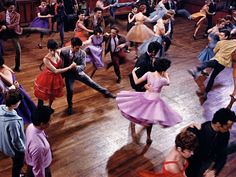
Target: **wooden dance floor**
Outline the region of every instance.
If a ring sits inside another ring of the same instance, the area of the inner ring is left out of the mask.
[[[67,102],[65,97],[56,100],[53,104],[56,113],[52,116],[51,125],[47,132],[53,153],[53,161],[51,166],[53,177],[137,177],[137,171],[144,170],[159,171],[166,154],[173,145],[176,134],[184,127],[194,121],[200,123],[210,119],[215,111],[222,107],[226,106],[230,99],[229,95],[233,88],[232,69],[226,69],[216,78],[214,87],[209,94],[208,99],[203,105],[200,105],[198,97],[195,93],[198,87],[191,76],[187,72],[187,70],[198,64],[197,56],[202,49],[206,46],[207,40],[201,37],[203,33],[199,34],[199,40],[195,41],[192,38],[194,27],[194,23],[178,17],[175,21],[173,43],[166,56],[172,61],[172,65],[169,71],[171,82],[170,86],[163,88],[162,94],[162,98],[178,112],[183,118],[183,122],[173,127],[164,129],[159,126],[154,126],[152,133],[153,143],[149,147],[145,146],[146,132],[143,135],[139,144],[133,143],[129,129],[129,121],[122,117],[118,109],[114,99],[105,98],[99,93],[85,85],[79,82],[75,82],[73,102],[74,114],[70,116],[66,115]],[[47,52],[46,46],[46,42],[49,37],[44,37],[44,49],[37,49],[37,43],[39,40],[39,35],[34,34],[27,38],[23,36],[20,41],[22,46],[22,72],[16,74],[18,80],[35,102],[37,101],[33,93],[33,83],[36,76],[40,73],[39,66]],[[116,78],[112,67],[108,71],[105,68],[98,70],[93,78],[96,82],[109,89],[112,93],[116,94],[122,90],[131,90],[128,77],[134,65],[134,52],[132,49],[128,56],[128,60],[125,64],[121,66],[122,80],[120,84],[116,84]],[[229,156],[228,161],[219,177],[236,177],[236,153]],[[0,154],[0,177],[10,177],[11,171],[11,159]],[[10,41],[5,43],[6,50],[4,58],[6,64],[12,67],[14,66],[14,51]],[[126,34],[126,23],[120,22],[119,26],[122,34]],[[231,140],[234,140],[236,136],[236,127],[234,127],[231,134]],[[90,76],[92,70],[92,65],[88,63],[86,71]],[[73,36],[73,31],[65,34],[67,41]],[[59,33],[52,36],[59,41]],[[109,55],[104,60],[105,64],[109,62]],[[236,111],[236,103],[232,109]],[[137,129],[142,128],[138,126]]]

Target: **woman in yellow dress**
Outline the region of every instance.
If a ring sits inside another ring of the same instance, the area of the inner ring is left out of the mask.
[[[196,27],[193,35],[193,39],[196,40],[196,37],[197,33],[202,25],[204,21],[206,18],[207,14],[212,15],[216,14],[214,13],[210,13],[209,10],[209,6],[211,2],[211,0],[207,0],[206,2],[205,0],[205,5],[203,6],[199,12],[192,14],[189,18],[189,19],[194,20],[199,20],[196,23],[195,27]]]

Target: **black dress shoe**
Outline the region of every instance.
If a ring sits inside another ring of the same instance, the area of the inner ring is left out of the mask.
[[[20,72],[21,71],[20,68],[15,67],[13,70],[15,72]]]
[[[104,94],[105,98],[111,98],[115,99],[117,97],[115,96],[109,92]]]
[[[72,107],[68,107],[67,112],[68,115],[72,115],[73,114],[73,110]]]

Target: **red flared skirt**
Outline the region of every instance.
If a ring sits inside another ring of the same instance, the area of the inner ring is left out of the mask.
[[[44,70],[36,79],[34,85],[34,94],[38,99],[45,100],[51,99],[52,100],[56,98],[57,97],[62,97],[63,95],[63,89],[65,85],[62,77],[61,74],[59,74],[51,73],[50,71]]]

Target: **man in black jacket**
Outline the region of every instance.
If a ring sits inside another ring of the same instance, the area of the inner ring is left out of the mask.
[[[140,56],[137,60],[135,66],[135,67],[139,67],[139,69],[135,71],[138,78],[142,77],[146,72],[150,71],[154,71],[153,65],[155,60],[156,60],[156,56],[159,51],[162,45],[157,42],[151,42],[148,47],[148,51]],[[130,74],[130,82],[133,89],[139,92],[143,92],[146,90],[145,87],[146,81],[137,85],[135,85],[132,74]]]
[[[226,108],[220,108],[214,115],[212,121],[208,121],[202,124],[200,129],[196,128],[197,127],[192,128],[192,126],[186,129],[194,133],[198,137],[199,143],[199,147],[195,150],[193,155],[189,158],[189,165],[185,172],[186,172],[187,177],[214,177],[219,174],[219,173],[224,166],[226,162],[227,156],[227,146],[229,141],[230,133],[229,131],[233,125],[236,120],[236,116],[234,112]]]

